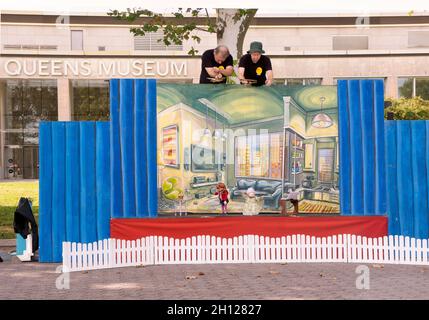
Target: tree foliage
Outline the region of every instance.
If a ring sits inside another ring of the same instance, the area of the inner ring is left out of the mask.
[[[219,39],[219,33],[223,33],[224,29],[219,25],[218,21],[210,16],[207,8],[179,8],[174,12],[167,16],[161,13],[157,13],[147,9],[126,8],[128,9],[125,11],[112,10],[106,14],[119,20],[131,23],[142,22],[139,27],[130,28],[130,31],[136,36],[143,36],[149,32],[156,32],[160,30],[163,32],[163,38],[158,40],[168,46],[172,44],[177,45],[182,45],[184,41],[192,40],[196,43],[200,43],[201,39],[196,32],[201,31],[209,33],[216,33]],[[257,9],[237,9],[234,17],[234,21],[244,20],[244,23],[248,23],[256,13]],[[187,54],[196,55],[198,51],[192,45]],[[196,18],[199,18],[198,25]],[[246,16],[250,19],[245,20]]]

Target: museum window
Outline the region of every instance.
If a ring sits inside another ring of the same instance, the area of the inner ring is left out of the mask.
[[[55,80],[8,80],[6,84],[6,104],[4,112],[5,122],[5,142],[4,146],[5,176],[6,179],[38,179],[38,129],[40,121],[58,121],[57,96],[57,85]]]
[[[282,79],[274,79],[274,83],[277,84],[282,84],[290,86],[300,86],[305,85],[303,86],[312,85],[321,85],[322,83],[322,78],[284,78]]]
[[[398,97],[410,98],[418,96],[425,100],[429,100],[429,78],[425,77],[399,77],[398,80]]]
[[[183,51],[183,44],[176,44],[172,43],[167,46],[163,40],[164,36],[164,32],[161,30],[156,32],[146,32],[145,35],[140,36],[134,36],[134,50],[155,51]]]
[[[93,120],[91,121],[109,120],[109,80],[72,80],[72,87],[73,94],[72,101],[72,119],[76,121],[86,121]]]
[[[83,49],[83,31],[81,30],[71,30],[71,50],[77,50],[82,51]]]

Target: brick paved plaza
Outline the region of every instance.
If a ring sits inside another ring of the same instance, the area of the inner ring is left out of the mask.
[[[55,272],[59,264],[21,263],[13,259],[11,261],[0,263],[0,299],[209,299],[429,299],[429,267],[396,265],[368,265],[370,273],[370,290],[356,289],[356,264],[281,264],[187,265],[133,267],[73,273],[70,274],[70,290],[57,290],[55,283],[59,274]]]

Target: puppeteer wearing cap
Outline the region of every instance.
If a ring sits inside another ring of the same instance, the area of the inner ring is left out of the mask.
[[[251,84],[255,86],[260,86],[264,85],[271,86],[273,79],[273,74],[271,62],[270,58],[264,54],[263,45],[261,42],[255,41],[250,43],[250,48],[245,55],[242,56],[239,62],[239,79],[242,84]]]

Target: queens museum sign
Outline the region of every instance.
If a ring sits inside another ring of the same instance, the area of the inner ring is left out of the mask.
[[[86,78],[125,77],[184,77],[188,76],[188,58],[183,61],[171,59],[162,58],[154,60],[136,59],[120,59],[116,58],[100,59],[84,59],[68,58],[62,59],[52,58],[54,59],[46,58],[42,59],[38,58],[15,58],[5,59],[3,57],[0,61],[0,76],[23,78],[45,78],[49,77]]]

